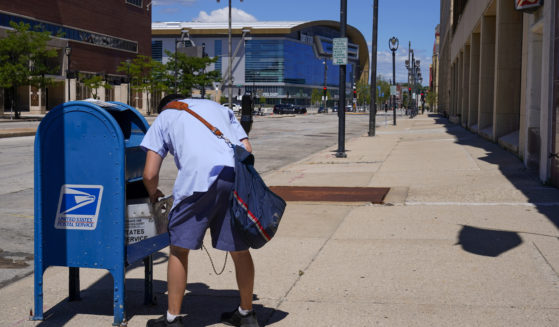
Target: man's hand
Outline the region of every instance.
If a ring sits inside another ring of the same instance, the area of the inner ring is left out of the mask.
[[[156,192],[154,194],[150,194],[149,196],[151,204],[152,203],[156,203],[159,199],[159,198],[164,197],[164,195],[161,190],[157,189],[156,188]]]
[[[164,196],[162,192],[157,188],[159,179],[159,173],[161,165],[163,158],[153,151],[149,150],[146,155],[146,161],[143,174],[143,181],[151,202],[153,203],[157,202],[158,198]]]

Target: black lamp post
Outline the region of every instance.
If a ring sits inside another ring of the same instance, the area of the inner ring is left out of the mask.
[[[327,64],[327,60],[325,57],[323,62],[324,66],[324,77],[323,96],[323,112],[326,113],[327,113],[326,105],[327,101],[327,68],[328,68]]]
[[[397,49],[398,49],[399,41],[396,37],[392,37],[389,41],[389,47],[392,52],[393,70],[393,74],[392,83],[395,87],[396,86],[395,77],[395,53]],[[396,111],[395,96],[392,96],[392,93],[390,96],[392,101],[393,111],[393,125],[396,125]]]
[[[228,56],[229,54],[228,66],[229,92],[229,99],[228,103],[232,106],[233,81],[232,70],[232,4],[232,0],[228,0],[228,10],[229,8],[228,15]],[[221,0],[217,0],[218,4]],[[225,84],[228,81],[224,81]],[[241,2],[244,0],[240,0]]]
[[[201,98],[204,99],[205,97],[205,67],[204,65],[203,72],[201,90]],[[206,57],[205,48],[205,43],[202,43],[202,58],[204,58]]]
[[[130,69],[130,65],[131,61],[130,59],[126,59],[127,69],[127,77],[128,81],[127,94],[127,104],[130,105],[131,105],[130,90],[131,86]]]
[[[71,94],[70,83],[70,62],[71,48],[68,44],[68,46],[64,48],[65,54],[67,57],[67,64],[66,77],[68,81],[68,101],[70,101]]]

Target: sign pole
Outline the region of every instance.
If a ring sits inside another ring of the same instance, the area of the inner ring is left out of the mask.
[[[347,53],[347,39],[345,39],[346,35],[347,7],[347,0],[341,0],[340,11],[340,38],[344,38],[346,42],[345,47],[345,59],[345,63],[340,64],[339,71],[339,96],[338,115],[339,119],[338,134],[338,141],[339,143],[338,150],[335,157],[339,158],[346,158],[347,156],[345,152],[345,95],[346,91],[345,89],[346,75]]]

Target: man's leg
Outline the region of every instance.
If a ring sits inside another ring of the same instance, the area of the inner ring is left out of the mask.
[[[255,273],[254,266],[251,255],[248,249],[244,251],[230,252],[232,258],[234,262],[235,268],[236,278],[240,294],[241,301],[240,305],[243,310],[252,310],[252,305],[254,282]]]
[[[186,286],[187,276],[188,258],[189,250],[178,247],[172,246],[171,245],[170,250],[167,275],[168,293],[168,310],[171,315],[179,315],[181,310],[182,303]]]

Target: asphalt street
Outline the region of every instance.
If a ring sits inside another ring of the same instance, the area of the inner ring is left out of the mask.
[[[34,136],[0,138],[0,222],[0,288],[5,286],[32,273],[34,247],[33,198],[34,194],[33,179]],[[338,144],[338,119],[335,113],[324,114],[256,116],[250,134],[256,160],[255,167],[263,175],[276,169],[298,161],[314,153]],[[347,114],[346,119],[346,140],[368,133],[369,114]],[[167,194],[171,193],[176,171],[173,160],[167,159],[163,164],[160,182],[161,190]],[[0,129],[38,126],[39,121],[2,121],[0,125]],[[384,117],[382,112],[377,117],[377,125],[391,124],[390,116]],[[152,122],[155,117],[149,117],[147,121]]]

